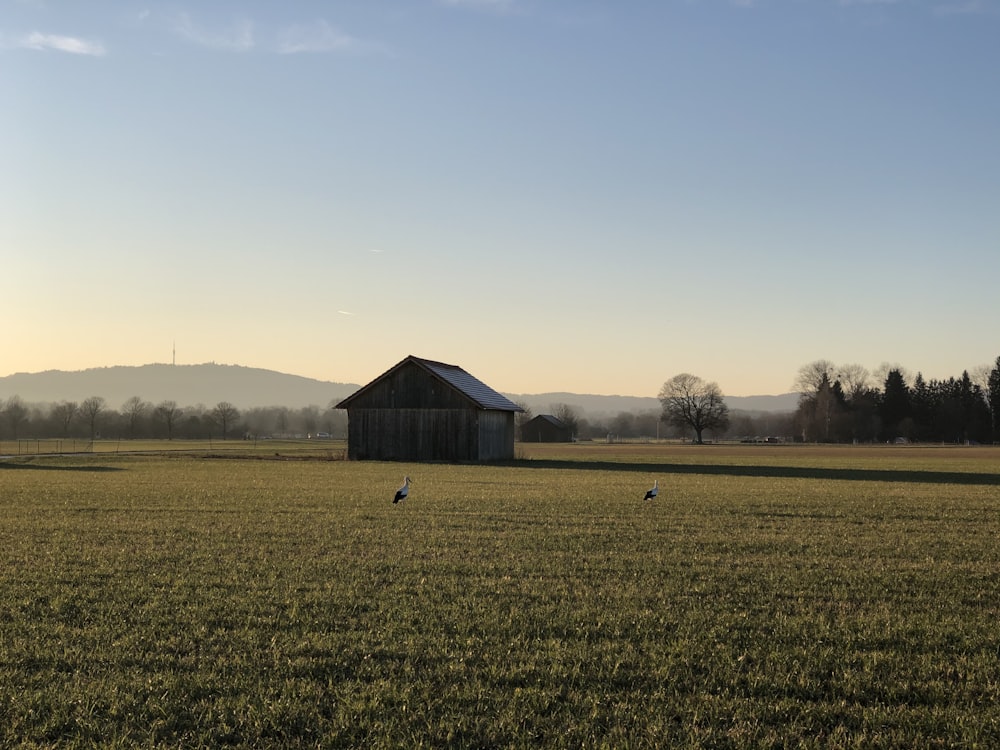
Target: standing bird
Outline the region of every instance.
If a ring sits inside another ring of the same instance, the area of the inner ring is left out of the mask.
[[[647,500],[655,499],[658,494],[658,480],[654,480],[654,486],[646,492],[644,497],[644,501]]]
[[[399,503],[400,501],[405,500],[408,495],[409,487],[411,480],[408,476],[404,476],[404,483],[396,492],[393,500],[393,504]]]

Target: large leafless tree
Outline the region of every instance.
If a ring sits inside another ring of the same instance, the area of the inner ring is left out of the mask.
[[[13,439],[17,440],[19,436],[19,428],[28,420],[28,408],[19,396],[15,395],[9,398],[5,403],[1,401],[3,417],[10,427],[12,432]]]
[[[229,427],[240,418],[239,411],[231,402],[223,401],[217,404],[213,409],[211,414],[212,418],[220,427],[222,431],[222,438],[226,439]]]
[[[144,401],[138,396],[133,396],[124,402],[122,409],[122,414],[128,425],[130,439],[135,438],[136,429],[142,419],[150,408],[150,404]]]
[[[825,385],[830,385],[838,379],[836,368],[832,361],[821,359],[807,364],[800,367],[793,385],[794,390],[802,396],[814,396]]]
[[[62,401],[52,407],[51,414],[52,418],[60,425],[62,437],[67,437],[72,423],[79,411],[79,405],[74,401]]]
[[[659,394],[659,399],[663,408],[663,420],[674,426],[693,430],[698,444],[703,444],[703,433],[707,430],[725,430],[729,423],[729,412],[720,388],[716,383],[704,381],[698,377],[687,373],[683,373],[675,376],[664,384]]]
[[[156,406],[154,413],[157,418],[163,422],[166,428],[168,440],[172,440],[172,437],[175,426],[181,415],[181,411],[178,407],[176,402],[172,400],[165,400]]]
[[[98,396],[93,396],[84,400],[80,406],[80,414],[82,419],[84,419],[89,428],[89,435],[91,440],[94,440],[98,433],[98,426],[100,415],[105,411],[106,403],[105,398]]]
[[[571,435],[575,437],[579,434],[580,424],[580,415],[577,409],[572,405],[565,403],[558,403],[549,405],[553,415],[562,422],[570,429]]]

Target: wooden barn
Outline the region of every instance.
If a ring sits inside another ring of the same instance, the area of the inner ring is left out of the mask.
[[[521,442],[572,442],[572,428],[553,415],[546,414],[537,416],[521,426]]]
[[[521,408],[459,367],[416,357],[411,355],[339,403],[336,408],[346,409],[348,416],[348,457],[353,460],[455,461],[486,461],[511,459],[514,455],[514,416]]]

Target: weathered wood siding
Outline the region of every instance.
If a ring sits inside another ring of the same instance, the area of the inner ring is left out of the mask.
[[[349,458],[359,460],[406,460],[410,461],[457,460],[478,460],[476,411],[472,409],[384,409],[350,408],[348,412]]]
[[[353,460],[460,461],[487,461],[512,459],[514,452],[514,413],[468,409],[381,409],[351,408],[348,412],[348,456]]]
[[[561,427],[549,421],[540,415],[521,426],[521,442],[572,442],[572,431],[567,427]]]
[[[489,410],[479,412],[479,460],[487,461],[512,459],[514,455],[515,421],[513,412]]]

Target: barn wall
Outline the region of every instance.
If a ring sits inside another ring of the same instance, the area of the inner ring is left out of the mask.
[[[479,460],[478,442],[479,434],[475,410],[467,409],[367,409],[353,408],[348,410],[348,422],[349,458],[356,460],[396,460],[419,461],[448,460]]]
[[[512,459],[514,455],[514,412],[462,409],[370,409],[350,408],[348,412],[348,457],[353,460],[460,461],[483,461]]]
[[[567,428],[560,427],[541,417],[536,417],[522,426],[521,440],[524,442],[571,442],[572,438],[571,431]]]
[[[479,412],[479,460],[487,461],[512,459],[514,455],[515,421],[513,412],[488,410]]]

